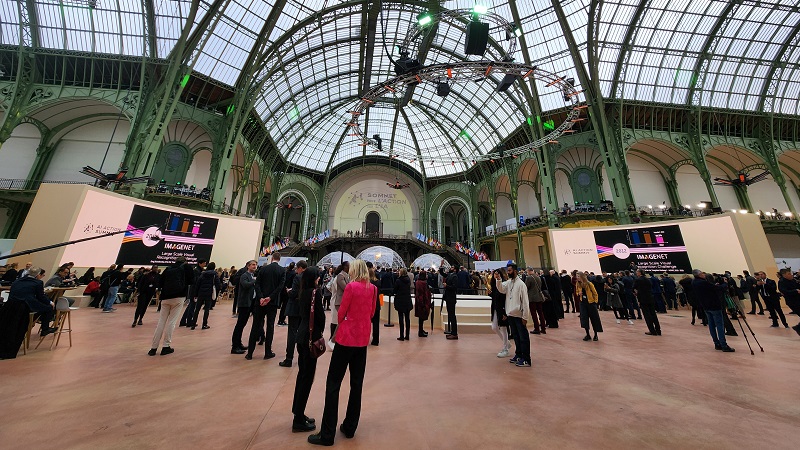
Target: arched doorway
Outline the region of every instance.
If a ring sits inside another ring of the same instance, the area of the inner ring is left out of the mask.
[[[376,235],[380,234],[381,229],[381,220],[380,215],[376,212],[372,211],[367,214],[365,218],[365,225],[364,230],[366,235]]]

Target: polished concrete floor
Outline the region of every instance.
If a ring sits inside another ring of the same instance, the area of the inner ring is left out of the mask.
[[[382,328],[380,347],[369,347],[361,423],[354,440],[337,435],[337,447],[368,449],[602,448],[791,449],[800,447],[800,395],[797,390],[799,336],[792,330],[771,328],[764,316],[747,316],[766,352],[751,356],[742,336],[730,338],[736,353],[715,352],[705,326],[690,326],[687,310],[661,316],[663,337],[644,336],[644,323],[615,325],[612,313],[601,313],[605,330],[598,342],[583,342],[577,316],[570,313],[559,329],[532,338],[533,368],[518,368],[495,356],[500,346],[496,335],[462,335],[459,341],[446,341],[440,331],[423,340],[413,333],[410,342],[397,342],[398,328]],[[147,357],[156,319],[155,308],[151,308],[142,327],[130,328],[134,308],[121,304],[113,315],[86,308],[73,312],[73,348],[64,340],[51,352],[44,347],[14,360],[0,361],[0,448],[139,449],[246,449],[309,448],[305,434],[291,434],[291,404],[297,368],[278,367],[279,358],[264,361],[260,352],[251,362],[228,352],[233,323],[227,303],[213,310],[208,330],[178,328],[173,339],[174,355]],[[307,414],[320,421],[329,353],[320,360]],[[275,351],[285,347],[286,328],[277,328]],[[346,377],[342,392],[341,419],[348,390]]]

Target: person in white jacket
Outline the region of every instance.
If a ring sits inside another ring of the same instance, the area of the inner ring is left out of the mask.
[[[495,277],[498,291],[502,293],[506,294],[506,313],[508,317],[508,322],[511,327],[515,344],[515,356],[509,361],[519,367],[531,367],[530,337],[526,327],[529,314],[529,303],[526,284],[518,277],[518,272],[517,265],[512,263],[507,266],[508,280],[503,282],[499,274],[495,273]]]

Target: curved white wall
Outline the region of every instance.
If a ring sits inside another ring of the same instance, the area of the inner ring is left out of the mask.
[[[41,137],[38,130],[34,125],[28,124],[21,124],[14,129],[8,140],[1,145],[0,152],[0,178],[15,179],[27,179],[36,157],[36,151],[41,141]]]
[[[752,205],[755,210],[761,210],[766,211],[775,208],[782,212],[788,211],[788,207],[778,185],[770,177],[768,179],[755,183],[747,188],[748,196]],[[797,207],[796,203],[794,206]]]
[[[538,202],[536,198],[534,189],[530,185],[524,184],[520,184],[517,192],[518,196],[518,206],[519,214],[528,217],[535,217],[540,216],[540,210]]]
[[[514,215],[510,200],[504,196],[498,196],[496,201],[497,203],[497,216],[498,226],[504,226],[507,219],[514,218]]]
[[[570,183],[566,174],[562,171],[559,170],[555,172],[555,186],[557,198],[557,203],[560,209],[565,202],[572,207],[574,204],[574,199]]]
[[[212,155],[210,150],[201,150],[195,154],[186,175],[185,184],[190,186],[194,185],[199,189],[205,188],[208,182],[211,165],[211,161]]]
[[[347,177],[348,181],[340,186],[331,198],[327,228],[341,232],[361,230],[366,214],[373,210],[381,216],[384,234],[404,235],[409,232],[415,233],[419,231],[419,207],[412,192],[413,187],[398,190],[385,185],[396,180],[385,172],[376,171],[350,175],[346,173],[340,176]],[[438,211],[431,211],[433,218]]]
[[[43,178],[50,181],[74,181],[91,182],[95,179],[78,172],[84,167],[88,165],[100,170],[107,148],[108,153],[102,166],[102,173],[114,173],[118,170],[124,154],[126,140],[129,133],[130,125],[127,121],[119,121],[115,132],[114,129],[116,118],[102,121],[89,123],[67,133],[58,143],[53,157]]]
[[[627,158],[627,162],[629,170],[630,186],[637,206],[642,206],[651,205],[655,207],[665,201],[669,204],[669,196],[661,172],[650,162],[637,155],[628,153]]]

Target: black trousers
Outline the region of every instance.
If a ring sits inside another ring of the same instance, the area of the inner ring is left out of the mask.
[[[208,322],[209,311],[211,310],[214,301],[212,297],[204,300],[198,299],[195,305],[195,309],[193,317],[189,325],[196,326],[199,317],[199,313],[201,309],[201,305],[204,312],[202,325],[206,326]]]
[[[309,335],[307,331],[300,336],[297,343],[298,363],[298,369],[292,407],[292,411],[298,424],[302,423],[305,415],[305,411],[313,383],[315,375],[317,363],[317,359],[312,356],[309,349]],[[272,320],[274,321],[278,309],[273,307]]]
[[[248,354],[252,356],[257,342],[263,334],[265,343],[265,355],[272,353],[272,345],[274,336],[275,320],[278,309],[274,306],[267,306],[265,307],[257,306],[253,313],[253,322],[248,342]],[[264,333],[264,324],[266,320],[266,333]]]
[[[349,367],[350,383],[350,393],[346,411],[346,415],[342,425],[348,434],[354,434],[357,429],[360,417],[363,382],[366,367],[367,347],[348,347],[338,343],[334,348],[331,358],[326,383],[325,403],[321,427],[321,436],[324,442],[334,442],[338,417],[339,395],[345,372]]]
[[[192,318],[194,317],[194,312],[196,308],[197,304],[196,299],[191,299],[188,303],[180,321],[180,326],[190,326],[192,322]]]
[[[381,308],[379,303],[376,307],[375,313],[372,318],[372,338],[371,345],[379,345],[380,324],[381,320],[380,316],[380,312]]]
[[[248,321],[250,314],[250,307],[238,307],[238,313],[237,322],[234,329],[232,336],[232,347],[237,348],[244,348],[242,341],[242,337],[243,331]]]
[[[296,343],[297,335],[298,330],[301,319],[299,316],[288,316],[288,326],[286,360],[288,361],[292,361],[294,357],[294,351]]]
[[[778,318],[783,324],[783,325],[788,327],[787,321],[780,304],[780,300],[765,299],[765,303],[768,310],[772,319],[773,326],[778,326]]]
[[[134,321],[141,320],[144,316],[151,301],[154,293],[152,292],[141,291],[137,299],[137,304],[135,314]]]
[[[284,296],[282,299],[280,308],[280,312],[278,322],[281,323],[286,323],[286,308],[288,301],[288,299]]]
[[[645,302],[639,302],[643,316],[649,331],[656,334],[660,334],[661,332],[659,321],[656,312],[655,307],[655,303]]]
[[[800,316],[800,302],[787,302],[787,305],[790,309],[793,312],[798,316]],[[800,327],[800,322],[799,324],[794,327]]]
[[[626,297],[628,304],[629,318],[637,318],[637,310],[638,312],[638,319],[642,319],[642,310],[635,295],[632,293],[626,291]]]
[[[403,338],[403,337],[408,338],[410,333],[410,311],[398,311],[398,317],[400,333],[400,337]]]
[[[756,312],[756,304],[759,308],[759,312],[764,313],[764,307],[761,302],[757,289],[751,289],[749,293],[750,295],[750,299],[752,308],[751,310],[751,314]],[[770,303],[765,300],[765,303]]]
[[[446,300],[446,306],[448,317],[448,325],[449,331],[451,335],[458,335],[457,325],[456,308],[456,299]]]

